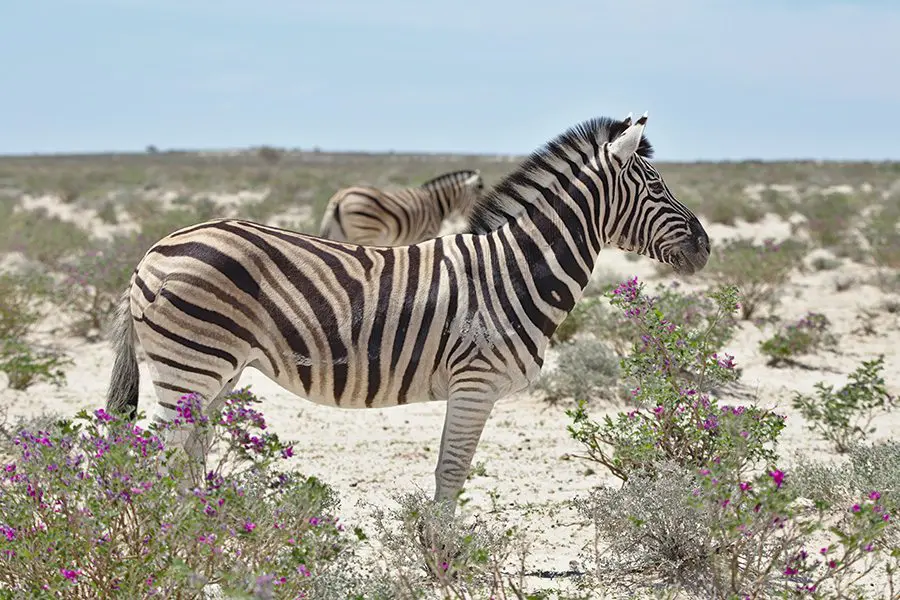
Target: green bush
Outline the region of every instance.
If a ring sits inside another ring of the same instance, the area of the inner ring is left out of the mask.
[[[0,273],[0,340],[9,339],[20,339],[27,335],[45,314],[42,308],[42,302],[47,298],[51,286],[47,278],[39,275],[17,275],[6,273]]]
[[[812,353],[820,349],[834,346],[837,340],[830,330],[831,324],[827,317],[821,313],[809,312],[806,316],[791,324],[781,327],[769,338],[760,343],[760,351],[769,358],[767,364],[774,367],[786,365],[796,365],[798,356]]]
[[[865,361],[849,376],[849,383],[835,392],[834,386],[819,382],[815,384],[816,395],[808,395],[795,393],[792,404],[807,421],[807,426],[811,431],[819,433],[823,438],[831,443],[838,453],[847,453],[853,445],[863,442],[867,435],[875,430],[871,425],[878,411],[887,411],[896,404],[896,399],[888,393],[885,381],[881,374],[884,364],[883,355],[873,360]]]
[[[775,308],[780,300],[781,289],[787,281],[789,274],[800,263],[806,249],[802,243],[791,241],[778,244],[772,239],[766,239],[760,246],[747,239],[733,239],[718,245],[703,273],[717,284],[735,286],[740,292],[741,319],[750,319],[763,305],[771,310]]]
[[[0,339],[0,371],[7,374],[9,388],[20,391],[25,390],[35,383],[46,382],[60,388],[67,381],[63,368],[73,363],[62,353],[53,349],[41,348],[33,344],[12,338]]]
[[[850,234],[854,228],[854,219],[864,205],[857,197],[839,193],[828,193],[806,198],[803,204],[803,213],[806,217],[806,221],[803,226],[808,232],[811,238],[817,246],[827,248],[840,248],[850,241]]]

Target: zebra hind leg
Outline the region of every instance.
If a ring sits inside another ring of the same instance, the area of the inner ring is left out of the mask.
[[[219,407],[227,394],[231,392],[239,379],[241,372],[239,371],[223,385],[208,386],[204,389],[189,392],[185,389],[153,381],[157,397],[156,413],[153,420],[158,424],[165,425],[161,438],[167,449],[182,450],[187,454],[189,475],[195,482],[206,473],[206,457],[211,441],[211,433],[208,428],[198,429],[194,423],[187,422],[179,412],[178,402],[187,394],[194,393],[199,397],[199,408],[203,415],[208,415]],[[178,419],[178,426],[171,423]]]
[[[206,462],[212,443],[212,431],[211,427],[207,427],[199,428],[195,427],[190,433],[185,441],[184,446],[187,453],[193,460],[201,462],[204,468],[203,472],[206,472]],[[233,391],[240,377],[242,372],[240,371],[229,380],[226,383],[219,393],[203,408],[203,415],[209,417],[219,410],[223,404],[227,395]]]

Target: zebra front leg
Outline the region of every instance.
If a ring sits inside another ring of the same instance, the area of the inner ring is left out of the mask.
[[[436,485],[434,498],[436,502],[441,501],[448,503],[452,515],[455,513],[457,498],[463,487],[485,424],[491,413],[495,401],[484,398],[477,399],[470,397],[451,394],[447,407],[435,476]]]

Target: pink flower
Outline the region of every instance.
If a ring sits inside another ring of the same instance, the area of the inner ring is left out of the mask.
[[[773,481],[779,490],[782,485],[785,477],[785,473],[778,469],[776,469],[768,473],[770,477],[772,477]]]
[[[77,570],[61,568],[60,573],[68,580],[73,581],[77,581],[78,577],[80,576],[82,572],[81,570]]]
[[[854,513],[857,513],[861,511],[861,507],[859,504],[855,504],[851,507],[851,511]]]
[[[871,491],[869,495],[870,496],[868,496],[870,500],[875,501],[879,500],[881,496],[881,494],[877,491]]]
[[[742,492],[746,492],[751,489],[751,484],[748,482],[741,482],[739,485],[740,489]]]
[[[243,529],[247,532],[251,532],[257,527],[256,524],[250,521],[248,521],[243,525]]]

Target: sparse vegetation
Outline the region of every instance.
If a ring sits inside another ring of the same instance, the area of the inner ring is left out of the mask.
[[[820,349],[832,347],[837,343],[837,339],[831,331],[831,323],[827,317],[821,313],[809,312],[807,315],[793,323],[781,327],[769,338],[760,343],[760,352],[769,357],[768,366],[798,365],[798,357],[810,354]]]
[[[23,596],[59,593],[67,597],[198,597],[200,590],[242,597],[386,598],[594,598],[638,593],[673,598],[687,592],[703,598],[856,597],[895,599],[899,555],[898,443],[890,425],[872,430],[879,419],[895,419],[895,352],[900,235],[895,163],[720,163],[659,165],[671,189],[716,229],[710,265],[687,285],[671,283],[671,269],[659,270],[659,284],[608,286],[616,261],[554,334],[548,367],[536,388],[549,401],[568,401],[570,434],[584,455],[548,451],[546,432],[565,437],[562,408],[546,403],[522,422],[506,415],[490,426],[521,428],[514,436],[486,435],[470,477],[458,517],[449,517],[423,493],[394,497],[395,508],[377,502],[345,532],[331,519],[308,521],[339,510],[334,490],[298,473],[267,434],[248,420],[245,438],[208,415],[219,441],[206,455],[210,470],[252,459],[257,469],[201,481],[198,496],[173,483],[180,463],[152,444],[156,432],[133,429],[92,411],[57,424],[55,415],[30,425],[5,414],[33,414],[26,390],[40,382],[61,385],[72,364],[47,341],[74,318],[79,347],[95,351],[111,308],[138,260],[154,241],[182,227],[215,217],[236,216],[316,232],[324,204],[339,186],[358,184],[415,184],[443,171],[478,167],[489,186],[518,163],[510,158],[303,153],[265,146],[234,154],[158,151],[125,156],[0,158],[0,254],[0,302],[0,389],[0,526],[0,563],[0,584]],[[853,354],[865,343],[868,359],[841,384],[819,383],[811,395],[773,389],[767,369],[802,365],[809,384],[819,379],[808,356],[837,344],[830,322],[847,316],[807,287],[813,277],[864,317],[861,328],[839,328]],[[784,466],[783,411],[796,431],[812,430],[839,455],[833,465],[801,457],[797,466]],[[721,239],[722,227],[756,222],[770,212],[791,220],[790,240]],[[560,546],[549,560],[528,554],[559,526],[580,542],[595,537],[585,562],[554,573],[571,559]],[[402,459],[411,474],[434,456],[433,442],[407,449],[401,439],[381,455],[387,467]],[[772,329],[759,347],[768,364],[754,360],[745,380],[730,353],[758,340],[759,332],[743,319]],[[547,473],[547,483],[523,478],[513,485],[522,495],[509,496],[498,482],[521,477],[518,471]],[[624,480],[613,489],[573,487],[610,472]],[[367,498],[379,483],[360,477],[349,484]],[[786,309],[815,311],[796,323],[784,323]],[[259,406],[240,393],[235,401],[253,416]],[[552,502],[531,491],[542,484],[560,495]],[[261,442],[273,460],[263,466],[253,448]],[[46,387],[39,404],[55,410],[54,393]],[[336,453],[371,452],[348,442]],[[524,519],[535,540],[512,526]],[[215,518],[202,512],[224,498]],[[857,290],[874,276],[879,289]],[[316,465],[325,451],[302,458]],[[94,238],[86,226],[104,224]],[[610,401],[628,405],[611,413]]]
[[[804,244],[794,241],[779,243],[770,238],[758,244],[746,239],[732,239],[720,244],[716,248],[704,273],[716,284],[736,286],[740,294],[740,315],[742,319],[750,319],[762,308],[774,309],[778,305],[783,287],[791,271],[799,266],[803,255],[806,249]]]
[[[896,400],[887,390],[885,380],[881,374],[884,364],[884,357],[880,356],[872,360],[864,361],[855,371],[850,374],[846,385],[837,390],[831,385],[819,382],[815,385],[816,395],[810,395],[795,393],[792,404],[807,421],[807,427],[831,443],[838,453],[847,453],[852,446],[864,441],[867,436],[875,431],[871,424],[877,414],[894,406]]]

